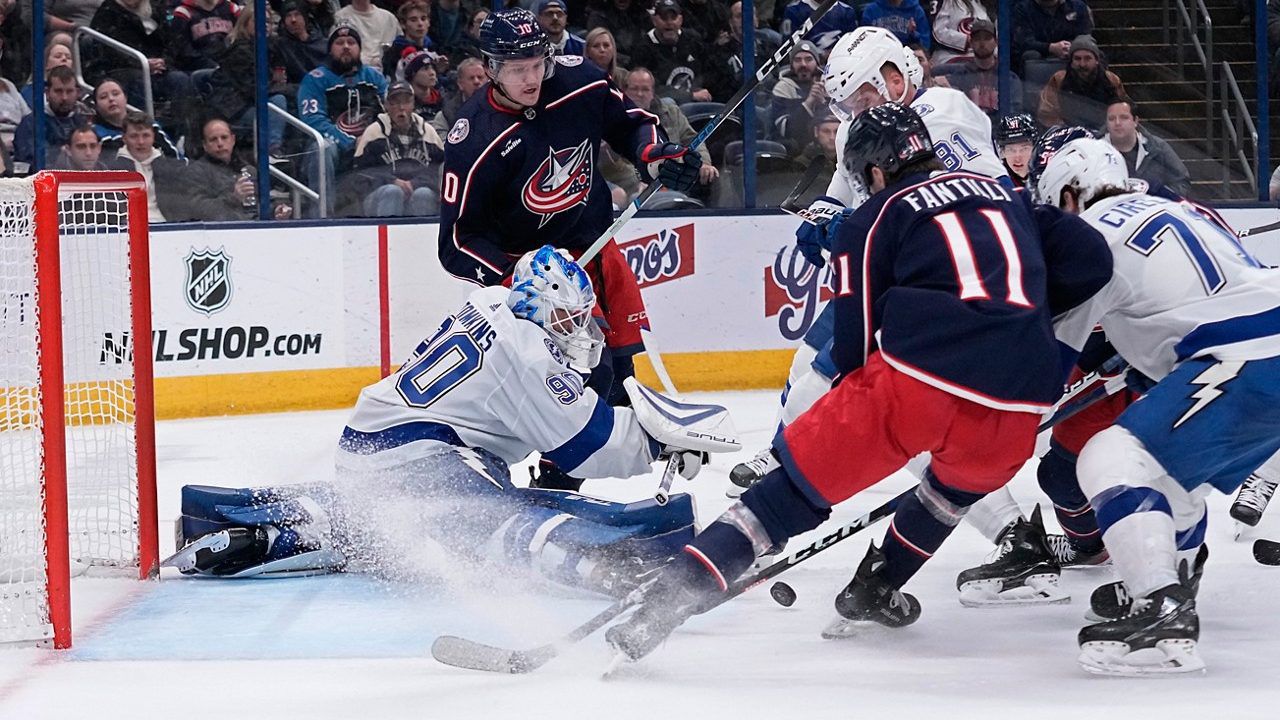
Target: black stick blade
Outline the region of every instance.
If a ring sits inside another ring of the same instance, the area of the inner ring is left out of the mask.
[[[1256,561],[1262,564],[1272,566],[1280,566],[1280,542],[1264,539],[1258,539],[1254,541],[1253,550],[1253,554]]]

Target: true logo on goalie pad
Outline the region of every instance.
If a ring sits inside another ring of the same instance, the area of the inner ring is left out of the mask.
[[[186,270],[186,299],[191,308],[206,315],[210,315],[226,307],[232,297],[232,286],[229,274],[229,266],[231,259],[222,247],[215,253],[206,248],[198,252],[194,250],[185,258]]]

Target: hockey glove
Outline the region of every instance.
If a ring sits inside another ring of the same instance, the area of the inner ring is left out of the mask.
[[[796,231],[796,246],[808,261],[819,268],[825,267],[826,262],[823,251],[830,251],[836,232],[843,221],[852,213],[851,209],[845,207],[833,198],[822,196],[815,200],[804,214],[805,220]]]
[[[666,446],[658,458],[663,461],[672,456],[676,456],[677,472],[687,480],[693,479],[699,472],[704,463],[709,462],[710,457],[709,452],[684,449],[672,446]]]
[[[674,143],[655,143],[642,146],[639,155],[641,160],[645,165],[645,175],[649,180],[655,177],[654,165],[657,165],[656,178],[664,187],[675,191],[687,193],[698,184],[699,171],[703,163],[701,156],[685,147]]]

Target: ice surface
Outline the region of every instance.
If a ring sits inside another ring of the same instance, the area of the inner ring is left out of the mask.
[[[1067,572],[1062,583],[1074,596],[1071,605],[1001,610],[963,609],[956,600],[955,573],[983,559],[991,547],[975,530],[963,525],[908,588],[923,604],[923,618],[909,629],[873,631],[851,641],[823,641],[817,634],[833,615],[831,601],[882,524],[786,574],[800,599],[784,610],[760,588],[686,625],[652,656],[600,680],[609,657],[599,634],[530,676],[495,676],[435,664],[427,651],[434,636],[449,632],[515,648],[539,644],[563,633],[605,605],[604,601],[559,593],[533,594],[505,578],[478,573],[444,584],[404,584],[353,576],[225,582],[166,575],[156,584],[83,577],[73,581],[76,644],[70,652],[0,648],[0,720],[251,717],[273,719],[490,718],[646,718],[969,718],[1275,718],[1280,701],[1279,569],[1262,567],[1250,560],[1248,543],[1233,543],[1226,496],[1214,495],[1209,537],[1213,553],[1200,594],[1205,675],[1155,681],[1087,677],[1075,664],[1075,639],[1091,588],[1113,578],[1107,569]],[[244,486],[325,479],[345,411],[163,422],[157,430],[162,554],[172,550],[171,529],[182,483]],[[775,393],[705,393],[692,399],[728,404],[744,437],[744,450],[735,458],[719,458],[691,484],[677,478],[676,489],[696,492],[702,521],[708,522],[731,502],[722,495],[732,463],[750,457],[771,435]],[[837,509],[832,523],[848,521],[909,486],[907,477],[894,477]],[[649,479],[591,481],[584,489],[616,500],[646,498],[657,485],[657,471]],[[1014,493],[1025,503],[1043,501],[1029,467],[1014,481]],[[1255,535],[1280,536],[1280,518],[1266,517]]]

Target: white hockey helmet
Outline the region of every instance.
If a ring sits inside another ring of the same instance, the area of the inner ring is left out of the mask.
[[[905,75],[914,87],[918,88],[923,86],[924,82],[924,72],[923,67],[912,48],[904,46],[903,50],[904,54],[904,60],[907,71]]]
[[[823,80],[829,103],[834,113],[846,121],[858,113],[847,102],[863,84],[871,84],[885,101],[904,102],[907,97],[892,97],[881,73],[881,68],[887,63],[896,68],[906,79],[915,85],[917,77],[923,74],[913,55],[910,62],[906,59],[910,53],[892,32],[876,26],[862,26],[846,34],[835,44],[827,61],[827,68]],[[916,75],[912,71],[912,64],[916,69]]]
[[[1085,205],[1105,189],[1127,189],[1129,177],[1125,160],[1112,145],[1102,140],[1083,138],[1069,142],[1054,154],[1037,180],[1036,189],[1041,201],[1062,208],[1062,189],[1069,187],[1076,191],[1080,204]]]
[[[521,257],[514,268],[507,304],[516,317],[531,321],[545,330],[559,350],[575,365],[590,368],[599,363],[604,339],[603,334],[591,315],[596,300],[590,279],[587,274],[572,258],[567,251],[546,245]]]

